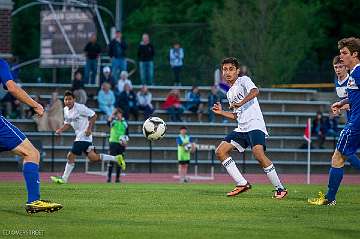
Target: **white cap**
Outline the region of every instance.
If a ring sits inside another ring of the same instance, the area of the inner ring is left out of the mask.
[[[110,67],[106,66],[103,68],[103,72],[105,73],[108,72],[112,72],[111,71]]]

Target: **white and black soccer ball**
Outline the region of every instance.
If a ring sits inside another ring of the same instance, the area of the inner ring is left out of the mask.
[[[149,140],[153,141],[155,140],[159,140],[164,137],[167,127],[166,129],[166,124],[161,118],[157,117],[150,117],[144,122],[143,127],[143,133],[145,137]]]

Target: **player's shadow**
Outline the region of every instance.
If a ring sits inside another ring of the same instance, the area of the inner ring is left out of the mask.
[[[0,208],[0,213],[7,213],[16,215],[21,216],[27,216],[27,214],[23,212],[21,212],[15,209],[6,209],[2,208],[1,210]]]

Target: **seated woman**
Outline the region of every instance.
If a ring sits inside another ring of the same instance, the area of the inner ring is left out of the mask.
[[[167,111],[170,115],[170,120],[176,122],[182,122],[181,116],[184,111],[184,109],[180,101],[180,94],[179,90],[175,89],[173,90],[171,90],[167,97],[165,101],[162,105],[162,109],[167,110]]]
[[[105,82],[101,85],[101,90],[99,91],[97,99],[98,101],[99,108],[104,114],[105,112],[106,118],[107,118],[111,116],[113,112],[114,108],[115,100],[115,96],[113,92],[110,88],[111,88],[111,85],[109,83]]]
[[[203,108],[204,107],[202,103],[201,102],[200,96],[199,89],[197,86],[193,86],[191,91],[187,93],[186,98],[186,109],[190,111],[195,114],[197,114],[198,120],[199,121],[201,122],[202,118]]]

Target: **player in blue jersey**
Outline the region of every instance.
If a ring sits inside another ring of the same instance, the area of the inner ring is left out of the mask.
[[[28,199],[24,209],[29,213],[46,212],[53,212],[61,209],[63,205],[40,199],[39,162],[40,157],[38,151],[20,130],[9,122],[0,114],[0,152],[5,151],[9,151],[23,158],[23,173],[28,194]],[[0,77],[1,83],[4,89],[9,91],[15,98],[31,107],[40,118],[43,115],[44,111],[43,107],[35,101],[23,90],[15,84],[8,65],[6,61],[0,58]]]
[[[336,146],[336,149],[332,157],[331,167],[329,172],[328,193],[325,195],[320,192],[318,198],[310,199],[307,201],[311,204],[318,205],[336,205],[336,199],[335,197],[343,177],[343,168],[346,160],[350,161],[352,166],[360,166],[360,161],[355,152],[360,148],[360,69],[360,39],[352,37],[343,39],[338,42],[338,47],[340,51],[340,57],[344,64],[350,71],[347,87],[347,98],[333,104],[332,107],[333,114],[339,114],[340,110],[344,105],[349,104],[350,106],[350,117],[341,133]]]
[[[335,56],[333,60],[333,68],[336,75],[335,84],[335,88],[337,95],[341,101],[342,100],[346,98],[347,98],[347,90],[346,92],[349,76],[346,66],[345,66],[340,58],[340,56]],[[342,110],[346,110],[346,116],[348,120],[350,117],[350,111],[349,104],[347,104],[342,107]]]

